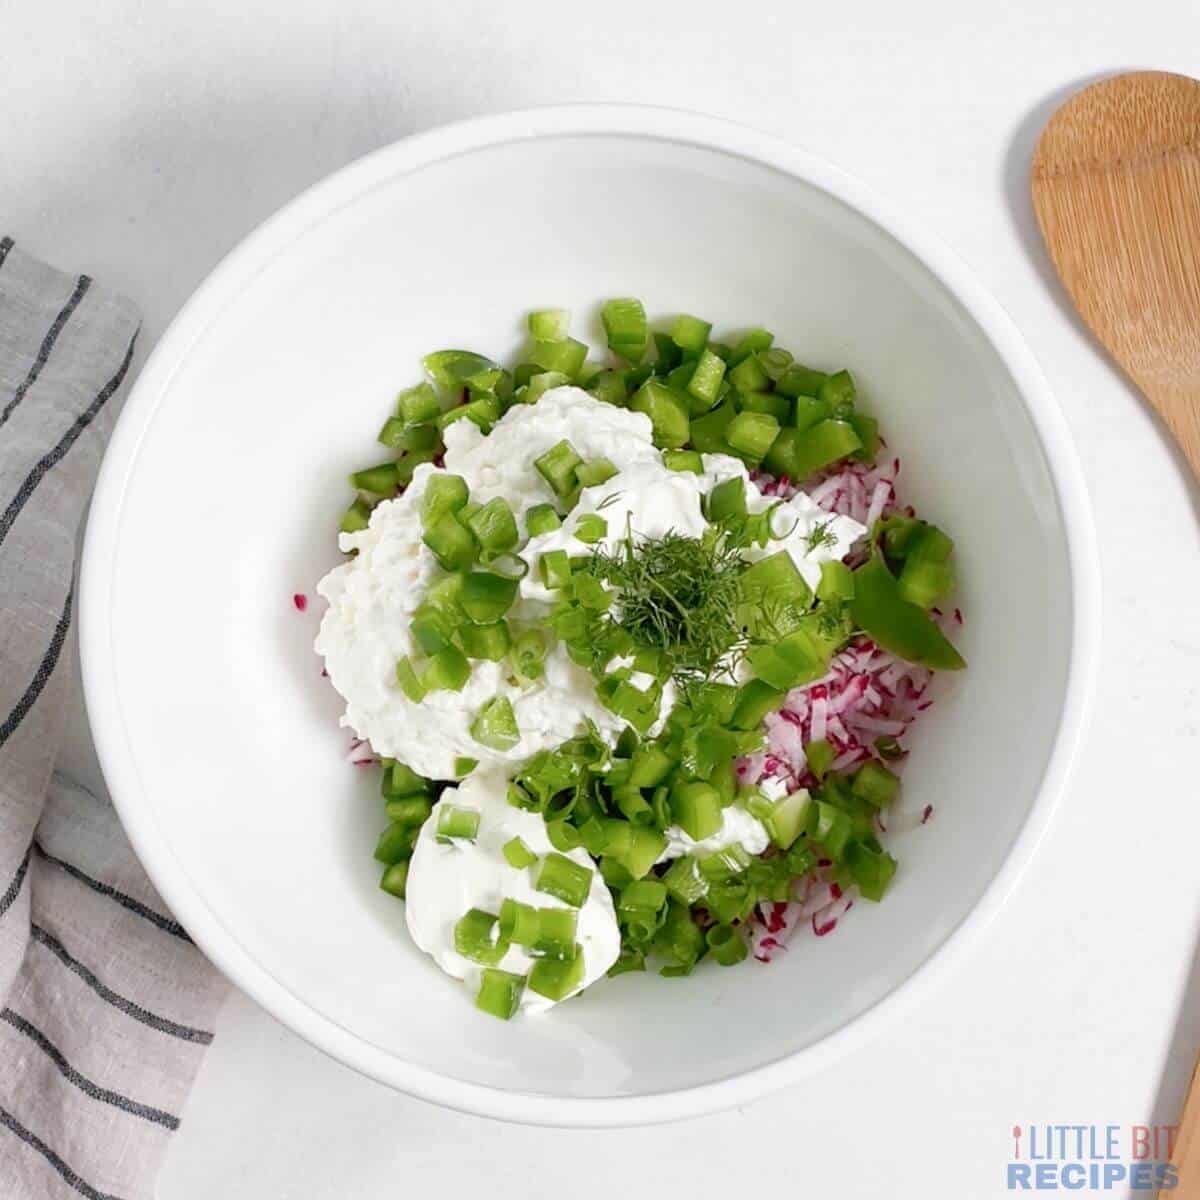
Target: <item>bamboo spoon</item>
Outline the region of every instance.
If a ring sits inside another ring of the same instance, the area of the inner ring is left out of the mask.
[[[1083,89],[1058,109],[1045,128],[1035,151],[1032,172],[1032,201],[1050,255],[1082,318],[1166,422],[1200,482],[1200,81],[1159,71],[1119,75]],[[1159,1192],[1160,1200],[1200,1200],[1200,1067],[1192,1079],[1172,1160],[1178,1171],[1178,1188]]]
[[[1082,318],[1162,417],[1200,481],[1200,81],[1159,71],[1120,75],[1089,86],[1068,100],[1047,123],[1035,151],[1032,172],[1032,201],[1050,255]]]

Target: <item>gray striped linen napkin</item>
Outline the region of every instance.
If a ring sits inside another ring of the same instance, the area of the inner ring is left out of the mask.
[[[153,1195],[154,1177],[204,1052],[226,986],[170,915],[134,858],[109,802],[54,772],[73,689],[68,633],[74,598],[74,559],[78,528],[134,351],[139,319],[132,305],[82,276],[68,276],[37,261],[0,238],[0,745],[0,1196],[5,1200],[139,1200]]]

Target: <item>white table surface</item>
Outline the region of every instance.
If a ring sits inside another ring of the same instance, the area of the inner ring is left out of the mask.
[[[250,229],[304,186],[379,144],[457,117],[543,103],[595,99],[687,106],[753,124],[804,143],[918,215],[967,260],[1021,326],[1055,387],[1079,446],[1101,533],[1105,603],[1104,671],[1086,752],[1055,825],[1017,895],[951,982],[886,1038],[809,1083],[735,1111],[660,1129],[581,1133],[513,1128],[440,1110],[370,1083],[315,1052],[239,994],[231,998],[158,1185],[162,1200],[372,1196],[409,1191],[495,1198],[532,1194],[718,1196],[740,1189],[849,1197],[985,1197],[1002,1195],[1013,1124],[1173,1121],[1200,1036],[1198,727],[1200,650],[1198,498],[1156,424],[1071,315],[1042,255],[1025,193],[1029,150],[1054,101],[1079,82],[1116,69],[1152,66],[1200,75],[1200,7],[1190,0],[1006,0],[984,6],[967,0],[775,0],[748,6],[697,0],[406,4],[399,0],[205,0],[95,0],[55,4],[12,0],[4,7],[0,111],[0,225],[31,250],[125,290],[145,312],[144,354],[203,275]],[[101,783],[80,709],[65,765],[85,782]]]

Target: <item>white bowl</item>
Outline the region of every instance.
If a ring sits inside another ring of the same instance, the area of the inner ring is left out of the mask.
[[[163,897],[216,965],[285,1024],[347,1064],[415,1095],[488,1116],[569,1126],[647,1123],[735,1104],[826,1065],[929,985],[1001,905],[1041,836],[1077,745],[1099,640],[1094,535],[1079,467],[1058,408],[1014,327],[953,257],[842,175],[793,147],[746,129],[679,112],[579,106],[478,120],[408,139],[356,163],[306,193],[246,240],[198,291],[161,341],[130,397],[109,450],[92,510],[83,568],[81,631],[88,707],[105,775],[133,844]],[[372,458],[373,438],[397,390],[419,378],[419,355],[452,344],[506,357],[518,349],[526,309],[568,305],[598,346],[598,300],[621,293],[642,296],[654,316],[696,311],[721,330],[760,322],[812,364],[851,368],[904,468],[902,493],[958,539],[967,672],[949,682],[916,735],[905,784],[909,805],[935,807],[930,824],[893,840],[902,867],[884,904],[860,904],[829,938],[798,938],[783,959],[666,982],[654,974],[608,980],[546,1017],[503,1024],[472,1010],[469,996],[412,947],[400,903],[379,891],[372,847],[382,820],[374,775],[347,767],[339,704],[310,649],[320,606],[301,616],[291,606],[338,558],[334,539],[349,470]]]

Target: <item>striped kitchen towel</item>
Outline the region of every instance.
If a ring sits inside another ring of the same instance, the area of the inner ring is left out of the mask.
[[[72,690],[69,630],[75,597],[74,558],[79,525],[134,351],[139,320],[131,304],[82,277],[50,269],[3,238],[0,242],[0,1196],[5,1200],[60,1200],[81,1195],[96,1200],[138,1200],[152,1195],[154,1176],[204,1052],[225,986],[166,909],[138,866],[109,803],[55,772]]]

